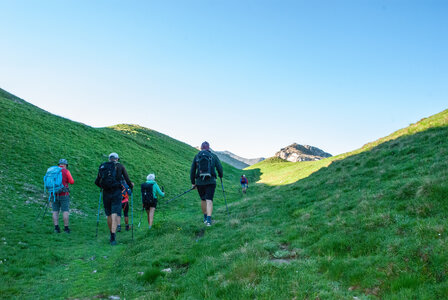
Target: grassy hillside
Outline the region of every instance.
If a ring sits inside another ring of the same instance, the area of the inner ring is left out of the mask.
[[[448,297],[448,241],[447,237],[448,193],[448,109],[438,114],[396,132],[387,137],[366,145],[357,151],[315,162],[290,163],[274,158],[249,167],[260,171],[262,181],[270,185],[291,184],[273,188],[275,192],[261,196],[278,207],[283,219],[276,228],[281,234],[277,243],[288,249],[283,255],[294,260],[296,266],[306,267],[310,271],[302,275],[301,286],[312,291],[300,293],[303,297],[344,298],[349,295],[389,299],[440,299]],[[316,288],[314,284],[326,282],[325,287]]]
[[[119,125],[108,128],[94,128],[50,114],[0,89],[0,152],[2,156],[0,162],[1,198],[5,204],[0,213],[1,238],[0,255],[0,271],[3,279],[0,283],[2,297],[13,297],[46,298],[67,297],[76,295],[93,296],[96,290],[100,293],[107,284],[101,280],[104,275],[100,272],[92,274],[92,270],[83,267],[110,264],[101,257],[108,256],[112,260],[127,257],[128,247],[131,243],[131,234],[126,232],[117,238],[122,245],[112,251],[107,243],[107,226],[102,215],[99,238],[95,240],[96,219],[99,195],[99,190],[94,184],[99,164],[107,160],[109,152],[117,152],[136,186],[145,181],[147,173],[154,172],[158,183],[165,188],[168,199],[190,188],[189,171],[192,159],[197,152],[194,148],[154,131],[135,125]],[[47,168],[57,163],[60,158],[67,158],[75,183],[71,190],[71,224],[72,234],[68,236],[53,234],[51,218],[49,212],[43,221],[36,222],[36,217],[44,201],[42,178]],[[195,191],[165,206],[159,205],[161,213],[156,214],[156,230],[170,226],[169,216],[183,212],[190,218],[200,220],[201,215],[197,195]],[[230,198],[239,191],[235,188],[240,174],[232,167],[224,165],[226,177],[224,181]],[[140,193],[136,188],[134,222],[140,215]],[[215,206],[218,210],[216,217],[219,221],[219,209],[224,207],[223,194],[218,191]],[[115,287],[122,281],[126,284],[126,275],[135,279],[136,272],[119,276],[110,273],[111,278],[117,276]],[[141,230],[136,232],[136,240],[143,239],[145,232]],[[46,289],[49,280],[55,282],[55,290]],[[90,275],[92,291],[85,286]],[[173,223],[173,230],[179,227]],[[88,260],[94,256],[98,259]]]
[[[95,129],[54,116],[4,93],[0,96],[1,154],[0,176],[2,184],[0,192],[5,204],[0,216],[1,236],[0,261],[0,292],[3,298],[38,299],[69,298],[106,299],[113,295],[128,299],[355,299],[440,299],[448,297],[448,241],[447,237],[448,193],[448,111],[422,121],[389,137],[366,146],[362,149],[332,160],[291,164],[271,160],[244,171],[251,179],[250,189],[245,197],[238,193],[238,171],[226,165],[225,171],[230,213],[227,217],[222,195],[218,192],[216,196],[215,225],[206,229],[202,223],[197,196],[191,193],[157,212],[155,231],[136,230],[134,243],[127,232],[118,235],[119,246],[110,248],[104,218],[101,223],[99,238],[95,239],[96,212],[98,201],[98,190],[93,184],[98,165],[112,151],[119,152],[134,182],[142,181],[149,170],[155,170],[159,180],[172,195],[189,188],[187,176],[190,162],[195,151],[186,145],[147,129],[127,125],[111,128]],[[36,224],[34,220],[42,198],[40,186],[46,167],[55,163],[61,156],[68,158],[76,184],[72,189],[73,205],[79,212],[72,214],[72,235],[53,234],[50,217]],[[54,137],[49,133],[52,127],[60,130]],[[264,183],[254,185],[259,175]]]
[[[304,178],[324,167],[326,167],[335,161],[344,159],[348,157],[368,151],[388,141],[394,140],[399,138],[413,135],[428,130],[447,126],[448,122],[448,109],[442,112],[428,118],[425,118],[416,123],[395,132],[386,137],[378,139],[379,140],[366,144],[361,148],[350,152],[320,160],[321,161],[301,162],[289,162],[276,157],[271,158],[246,168],[248,170],[258,170],[262,173],[260,182],[272,185],[283,185],[292,183]],[[432,146],[432,141],[429,140],[428,147]]]

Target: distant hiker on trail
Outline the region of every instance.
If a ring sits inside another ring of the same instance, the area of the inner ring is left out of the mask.
[[[110,245],[116,245],[116,231],[118,223],[118,216],[121,212],[122,207],[121,182],[122,177],[131,189],[132,189],[134,185],[130,180],[126,168],[122,164],[118,162],[119,158],[118,153],[111,153],[109,156],[109,162],[106,162],[100,165],[97,178],[96,177],[95,184],[103,190],[103,200],[104,210],[107,217],[107,221],[110,232]]]
[[[248,187],[248,180],[245,175],[242,175],[240,181],[241,186],[242,188],[242,192],[245,194]]]
[[[124,179],[122,179],[121,183],[122,189],[121,187],[122,192],[121,193],[122,199],[121,203],[124,216],[125,220],[125,222],[126,228],[125,226],[126,231],[130,231],[129,222],[129,196],[130,196],[132,192],[128,185]],[[117,232],[121,232],[121,209],[120,212],[118,216],[118,219]]]
[[[197,188],[201,201],[201,206],[204,217],[204,222],[207,226],[211,226],[212,222],[213,201],[216,185],[216,175],[215,168],[218,172],[218,177],[223,178],[223,169],[220,161],[218,157],[210,151],[210,147],[208,142],[203,142],[201,146],[201,150],[194,158],[191,166],[190,175],[192,186],[192,188]]]
[[[69,188],[69,184],[74,184],[74,180],[70,172],[67,168],[68,168],[68,163],[66,159],[60,159],[58,165],[59,168],[61,168],[62,178],[62,183],[64,187],[61,191],[55,194],[55,198],[52,203],[54,230],[56,233],[60,233],[59,220],[59,212],[61,211],[63,212],[64,232],[70,233],[69,224],[69,207],[70,203]]]
[[[157,195],[163,197],[165,196],[164,192],[160,189],[158,185],[155,181],[155,175],[150,173],[147,177],[147,181],[141,185],[142,203],[143,207],[146,211],[148,220],[148,229],[151,229],[153,224],[155,210],[157,206]]]

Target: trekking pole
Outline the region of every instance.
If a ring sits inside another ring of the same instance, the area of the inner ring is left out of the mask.
[[[100,190],[100,193],[98,205],[97,223],[96,230],[96,239],[98,235],[98,233],[99,220],[100,208],[100,203],[102,194],[102,190]]]
[[[133,224],[133,191],[131,194],[131,218],[132,234],[132,241],[134,237]]]
[[[41,207],[39,211],[37,216],[36,217],[35,221],[37,221],[41,215],[44,210],[44,208],[48,205],[48,201],[45,201],[43,205]]]
[[[42,219],[45,217],[47,210],[50,204],[50,197],[49,200],[46,206],[45,205],[45,210],[43,216],[42,214]],[[50,196],[51,198],[51,193]]]
[[[141,222],[142,217],[144,208],[142,206],[141,214],[140,212],[140,217],[138,225],[138,228],[140,228]]]
[[[224,197],[226,206],[226,210],[228,216],[229,213],[227,203],[226,196],[223,184],[222,178],[220,177],[221,184]]]
[[[193,190],[195,188],[190,188],[190,189],[178,195],[164,203],[167,204],[176,199],[180,197]]]

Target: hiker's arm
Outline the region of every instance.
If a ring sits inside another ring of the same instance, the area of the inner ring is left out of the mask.
[[[132,190],[134,186],[134,185],[130,180],[126,169],[123,164],[122,166],[122,175],[128,185]]]
[[[216,168],[218,171],[218,175],[221,179],[223,176],[223,168],[221,163],[219,159],[217,159],[216,162]]]
[[[97,186],[101,188],[100,184],[99,183],[100,179],[100,175],[98,171],[97,179],[96,177],[95,183]]]
[[[190,178],[192,185],[195,185],[196,169],[196,156],[193,160],[193,162],[191,166],[190,173]]]
[[[74,180],[69,170],[67,170],[67,177],[69,184],[73,184],[72,185],[74,184]]]
[[[156,193],[158,194],[162,197],[166,196],[165,195],[161,190],[157,183],[153,186],[155,186]]]

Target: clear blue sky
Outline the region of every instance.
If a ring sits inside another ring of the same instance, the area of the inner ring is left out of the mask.
[[[0,87],[50,112],[93,126],[105,126],[121,123],[134,123],[162,132],[194,146],[207,139],[215,150],[228,150],[245,157],[271,156],[282,147],[294,142],[316,146],[333,154],[350,151],[428,116],[448,108],[448,1],[413,0],[375,1],[272,1],[212,1],[46,1],[0,0]]]

